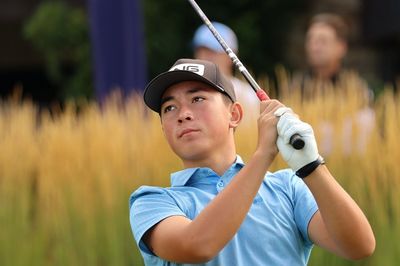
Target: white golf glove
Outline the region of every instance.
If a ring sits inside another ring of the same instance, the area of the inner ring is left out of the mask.
[[[309,175],[319,164],[324,163],[318,152],[317,146],[312,127],[308,124],[302,121],[294,114],[290,108],[285,107],[281,107],[274,113],[279,119],[277,126],[278,137],[277,142],[278,148],[282,155],[282,156],[289,166],[299,177],[303,178]],[[290,143],[290,138],[295,134],[299,134],[305,143],[304,147],[299,150],[294,149]]]

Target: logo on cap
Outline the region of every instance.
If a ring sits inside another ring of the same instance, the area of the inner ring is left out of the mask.
[[[179,70],[188,71],[192,72],[201,76],[205,75],[204,74],[204,72],[205,66],[200,64],[186,63],[182,63],[184,64],[179,64],[172,67],[169,71]]]

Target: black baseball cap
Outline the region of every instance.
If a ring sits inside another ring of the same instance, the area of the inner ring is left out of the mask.
[[[160,113],[162,96],[167,88],[177,83],[185,81],[199,81],[207,84],[229,97],[235,103],[236,98],[233,86],[230,80],[221,73],[217,65],[209,61],[193,59],[179,59],[174,64],[167,72],[162,73],[153,79],[146,87],[144,93],[144,101],[147,106],[154,111]]]

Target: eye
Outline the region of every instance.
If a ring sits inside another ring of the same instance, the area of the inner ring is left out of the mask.
[[[163,108],[163,113],[166,113],[171,111],[177,108],[173,105],[169,105]]]
[[[192,101],[193,103],[198,102],[204,101],[205,99],[206,98],[199,96],[195,96],[197,97],[194,97]]]

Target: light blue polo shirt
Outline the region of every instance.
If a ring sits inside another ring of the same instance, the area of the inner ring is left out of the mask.
[[[272,173],[267,173],[262,184],[244,221],[231,241],[211,260],[206,263],[197,265],[217,266],[280,265],[306,265],[313,245],[308,236],[307,229],[309,223],[318,208],[313,196],[303,181],[295,175],[292,170],[286,169]],[[130,196],[130,220],[132,231],[146,265],[194,265],[192,264],[180,264],[163,260],[155,255],[147,248],[142,239],[146,231],[165,218],[176,215],[183,216],[193,220],[217,194],[224,189],[244,165],[242,159],[237,155],[237,160],[221,177],[209,168],[190,168],[171,174],[171,181],[172,187],[166,188],[142,186]]]

